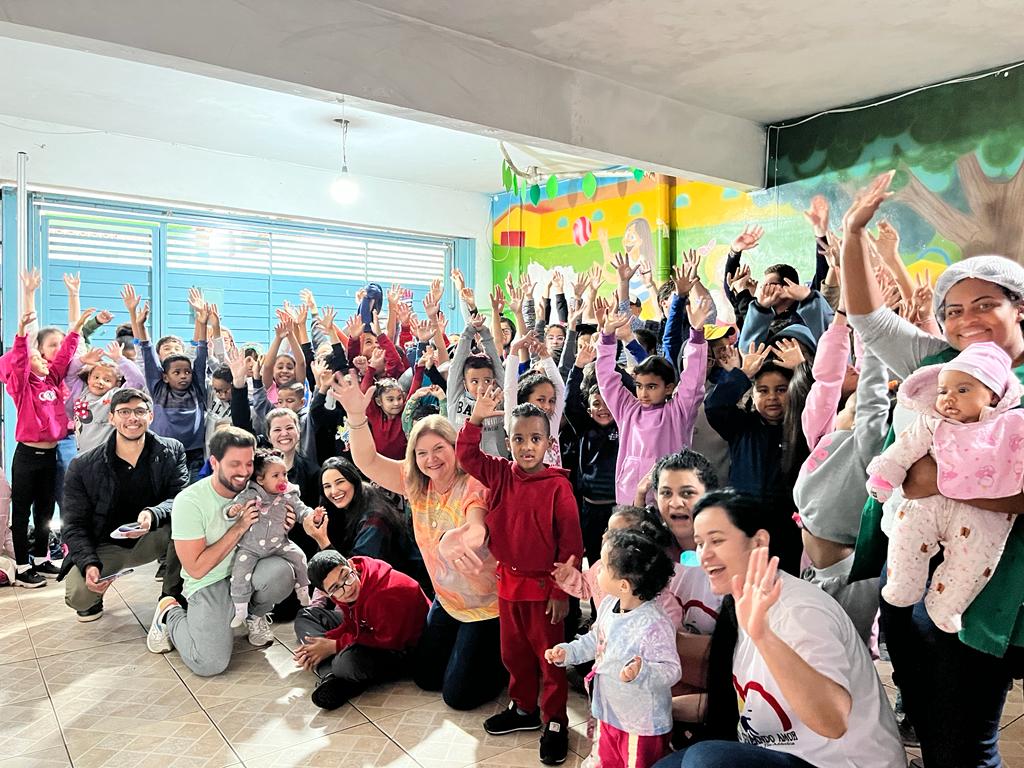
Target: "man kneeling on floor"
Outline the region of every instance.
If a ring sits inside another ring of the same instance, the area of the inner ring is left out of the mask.
[[[430,602],[414,579],[394,569],[386,562],[369,557],[356,556],[348,559],[332,549],[314,554],[307,567],[310,583],[327,595],[332,604],[305,607],[295,619],[294,628],[301,645],[294,655],[297,664],[317,675],[320,680],[312,695],[312,702],[323,709],[336,709],[374,683],[393,680],[409,672],[410,656],[423,631]]]
[[[153,419],[152,399],[146,391],[124,387],[111,397],[108,419],[114,430],[104,443],[75,457],[67,470],[61,513],[63,541],[69,549],[58,579],[65,579],[65,604],[76,610],[79,621],[87,622],[102,618],[103,596],[119,572],[156,561],[161,555],[170,554],[172,501],[189,483],[183,445],[175,439],[160,437],[148,429]],[[169,567],[163,578],[163,595],[181,595],[180,572]]]
[[[199,676],[211,676],[223,672],[230,662],[233,640],[231,624],[236,612],[230,594],[230,578],[233,553],[242,536],[260,516],[256,500],[251,501],[235,519],[226,518],[224,508],[245,488],[253,470],[255,439],[251,434],[234,426],[215,432],[209,443],[212,474],[182,491],[174,500],[172,515],[172,538],[182,566],[187,613],[172,596],[160,599],[147,638],[147,646],[152,653],[165,653],[176,648],[189,669]],[[295,577],[291,564],[283,557],[271,556],[260,560],[252,573],[253,592],[246,621],[249,643],[261,647],[271,644],[273,639],[267,614],[294,589]],[[294,513],[289,513],[288,524],[294,524]]]

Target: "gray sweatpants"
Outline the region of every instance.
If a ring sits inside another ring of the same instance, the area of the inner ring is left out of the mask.
[[[230,593],[229,579],[226,578],[195,592],[188,597],[188,610],[173,608],[167,613],[166,622],[173,645],[191,671],[200,676],[212,676],[223,672],[230,662],[233,640],[233,631],[230,625],[235,613]],[[258,616],[266,615],[294,589],[294,573],[288,561],[278,557],[270,557],[259,561],[254,570],[252,581],[254,591],[250,603],[250,614]]]

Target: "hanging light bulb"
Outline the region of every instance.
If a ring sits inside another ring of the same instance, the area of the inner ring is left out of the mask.
[[[360,188],[358,183],[350,174],[347,165],[347,136],[349,123],[347,119],[342,118],[334,120],[342,127],[343,159],[341,171],[330,186],[330,194],[335,201],[342,205],[348,205],[353,203],[360,197]]]

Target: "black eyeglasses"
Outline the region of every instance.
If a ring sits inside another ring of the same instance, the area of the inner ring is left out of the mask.
[[[348,587],[357,581],[357,575],[353,570],[348,570],[347,574],[342,577],[340,581],[330,588],[325,586],[324,590],[329,597],[333,597],[337,593]]]
[[[133,415],[138,418],[144,418],[151,410],[147,407],[138,407],[136,408],[119,408],[114,410],[114,414],[121,417],[126,417]]]

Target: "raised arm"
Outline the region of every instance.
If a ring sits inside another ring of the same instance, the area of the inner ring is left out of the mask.
[[[392,492],[405,495],[403,462],[382,456],[377,452],[374,440],[368,425],[367,410],[373,399],[375,386],[362,393],[350,374],[333,384],[333,391],[336,399],[348,415],[351,455],[356,466],[372,481]]]

